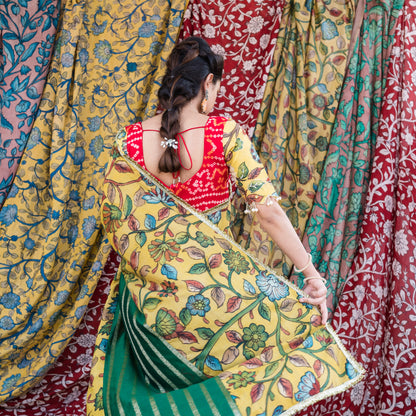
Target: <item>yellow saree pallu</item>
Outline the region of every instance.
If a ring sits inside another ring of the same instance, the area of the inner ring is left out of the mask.
[[[102,219],[111,244],[122,257],[119,273],[113,284],[97,340],[92,369],[91,386],[87,399],[88,415],[225,415],[266,416],[289,415],[319,400],[345,390],[357,382],[363,375],[362,367],[347,353],[331,326],[322,326],[319,310],[307,304],[300,303],[301,291],[283,277],[276,275],[235,242],[219,217],[232,224],[228,202],[203,213],[196,211],[128,157],[123,141],[125,133],[121,132],[118,137],[106,175],[102,205]]]

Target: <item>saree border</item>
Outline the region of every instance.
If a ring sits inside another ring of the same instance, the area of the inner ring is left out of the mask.
[[[176,195],[166,186],[150,173],[142,167],[133,159],[128,154],[126,140],[122,140],[126,137],[126,131],[123,127],[116,136],[116,144],[121,156],[136,170],[148,180],[168,194],[176,203],[184,207],[193,215],[206,225],[213,229],[216,233],[227,241],[235,248],[242,252],[253,261],[290,287],[298,294],[305,297],[305,293],[285,277],[277,274],[267,265],[262,262],[249,253],[237,242],[221,230],[205,216],[211,211],[216,211],[230,203],[230,199],[203,213],[200,212]],[[365,377],[366,371],[362,365],[358,362],[346,348],[332,326],[327,322],[324,326],[332,336],[340,350],[345,356],[357,373],[355,377],[346,381],[339,386],[330,388],[298,403],[292,406],[281,414],[283,416],[291,416],[303,409],[322,400],[346,391],[353,386],[358,383]],[[311,305],[316,311],[320,314],[319,310],[315,305]],[[223,384],[221,383],[228,394],[230,394]],[[166,342],[163,338],[161,342]]]

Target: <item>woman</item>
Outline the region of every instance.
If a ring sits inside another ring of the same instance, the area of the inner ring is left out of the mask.
[[[105,179],[102,220],[111,243],[122,258],[118,277],[113,284],[97,343],[88,398],[88,414],[127,415],[269,415],[290,414],[318,400],[346,389],[360,379],[363,370],[343,349],[332,329],[327,325],[326,288],[278,202],[278,198],[246,135],[232,119],[207,116],[215,102],[222,73],[222,58],[213,53],[204,40],[192,36],[177,45],[170,56],[159,93],[162,114],[127,127],[118,135]],[[244,249],[234,240],[233,231],[237,228],[232,201],[237,195],[244,198],[248,215],[255,215],[272,240],[289,256],[298,271],[305,274],[304,293],[249,254],[250,244]],[[321,314],[313,305],[320,306]]]

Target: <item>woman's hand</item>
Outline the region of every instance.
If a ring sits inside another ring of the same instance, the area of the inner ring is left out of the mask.
[[[322,324],[325,325],[327,321],[328,317],[327,303],[326,302],[327,289],[323,281],[319,278],[310,278],[306,283],[303,289],[304,292],[307,297],[301,298],[300,301],[302,302],[311,304],[319,307],[321,311],[322,317]]]

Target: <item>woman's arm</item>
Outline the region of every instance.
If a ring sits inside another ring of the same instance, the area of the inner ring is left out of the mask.
[[[271,205],[265,204],[257,204],[257,214],[260,224],[270,237],[289,258],[298,269],[303,270],[303,273],[308,279],[303,290],[308,297],[300,299],[303,302],[309,303],[320,307],[322,315],[322,322],[324,325],[327,321],[328,315],[326,300],[327,289],[320,275],[312,263],[310,256],[306,251],[287,216],[276,200]]]

